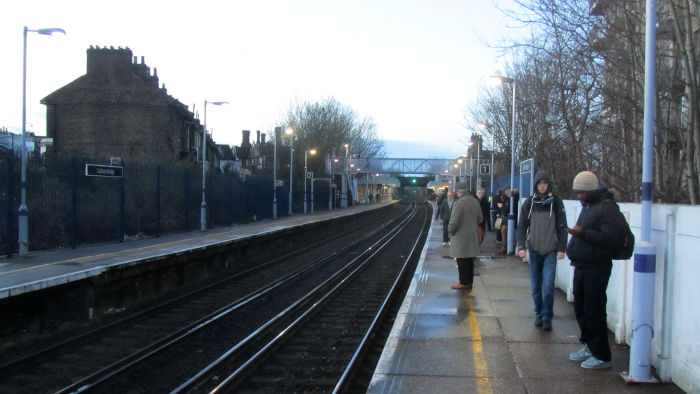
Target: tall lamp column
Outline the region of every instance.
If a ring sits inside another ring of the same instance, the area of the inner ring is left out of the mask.
[[[206,161],[207,131],[207,105],[221,105],[228,104],[228,102],[222,101],[210,102],[205,99],[204,106],[204,121],[202,137],[202,197],[200,219],[200,227],[201,231],[205,231],[207,227],[207,219],[206,190],[207,160]]]
[[[23,55],[22,106],[22,125],[21,168],[21,203],[18,212],[18,244],[20,257],[28,254],[28,224],[29,210],[26,203],[26,176],[27,158],[26,135],[26,81],[27,47],[27,32],[35,32],[42,35],[51,35],[58,33],[66,34],[65,30],[58,28],[49,28],[32,30],[24,26],[23,33]]]
[[[312,155],[316,154],[316,150],[314,149],[304,150],[304,213],[307,213],[307,179],[308,175],[307,158],[307,154],[311,154]],[[313,182],[312,184],[312,195],[313,193]],[[313,199],[312,202],[313,204]]]
[[[510,201],[510,208],[508,218],[507,254],[510,254],[514,252],[515,246],[515,230],[514,201],[514,193],[513,195],[514,185],[515,159],[515,141],[516,109],[516,80],[508,77],[495,75],[497,76],[492,76],[493,79],[498,80],[502,83],[510,83],[512,86],[512,119],[511,142],[511,173],[510,188],[511,192]]]
[[[289,184],[289,198],[288,196],[289,201],[288,214],[290,217],[292,214],[292,201],[293,171],[293,164],[294,146],[293,144],[295,135],[293,134],[294,130],[290,127],[285,128],[285,133],[290,139],[290,161]]]
[[[277,201],[276,197],[277,183],[276,177],[277,173],[277,165],[276,161],[277,151],[277,145],[279,141],[281,134],[281,127],[275,127],[275,130],[273,146],[273,205],[273,209],[272,216],[273,214],[273,219],[277,219]]]

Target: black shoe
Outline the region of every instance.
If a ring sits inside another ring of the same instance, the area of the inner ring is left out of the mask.
[[[542,321],[541,317],[537,316],[539,317],[536,317],[535,324],[536,327],[541,327],[543,325],[543,321]]]
[[[542,325],[542,329],[545,331],[551,331],[552,329],[552,327],[551,320],[544,320]]]

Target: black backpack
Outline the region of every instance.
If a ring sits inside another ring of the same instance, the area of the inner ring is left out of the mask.
[[[628,260],[633,256],[634,250],[635,238],[624,215],[618,210],[616,217],[616,221],[618,224],[620,231],[620,239],[615,250],[613,250],[612,260]]]

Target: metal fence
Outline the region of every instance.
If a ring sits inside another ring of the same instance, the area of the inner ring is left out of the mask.
[[[202,172],[195,167],[163,166],[132,163],[123,164],[123,177],[97,177],[85,175],[85,166],[89,160],[74,158],[70,159],[48,156],[31,156],[27,166],[27,205],[29,209],[29,250],[36,250],[75,246],[81,244],[104,242],[123,242],[127,237],[158,236],[164,233],[184,232],[200,228],[200,213],[202,194]],[[224,226],[272,217],[272,180],[270,176],[248,176],[244,179],[236,174],[225,174],[209,170],[206,195],[208,227]],[[2,177],[0,199],[0,253],[10,256],[17,252],[17,213],[20,202],[20,160],[10,153],[0,155],[0,173]],[[316,185],[314,205],[316,210],[328,209],[328,183]],[[277,188],[277,207],[279,217],[288,213],[288,185]],[[303,199],[303,191],[294,189],[294,211],[300,211]]]

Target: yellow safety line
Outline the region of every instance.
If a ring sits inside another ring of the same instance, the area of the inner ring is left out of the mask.
[[[469,326],[471,331],[472,337],[473,356],[477,385],[478,394],[493,394],[493,389],[488,374],[488,365],[483,350],[483,343],[477,317],[473,310],[472,299],[468,297],[467,301],[469,310],[468,316]]]

